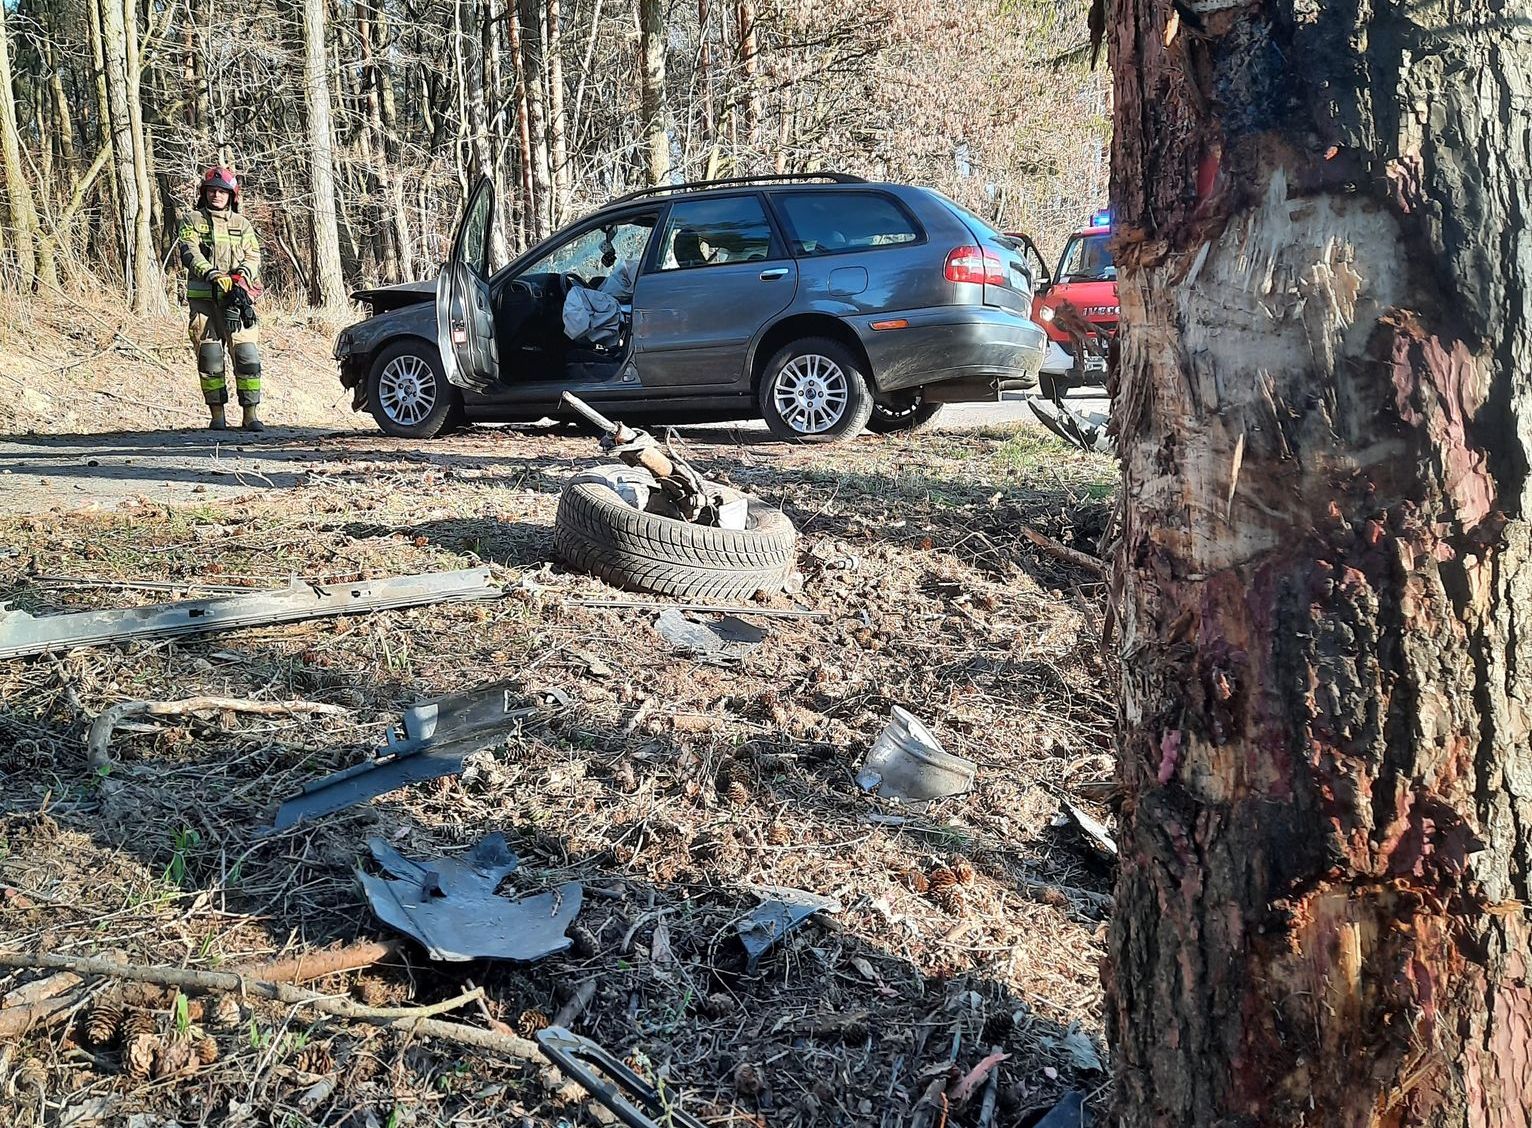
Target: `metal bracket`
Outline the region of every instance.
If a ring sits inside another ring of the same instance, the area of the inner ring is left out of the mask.
[[[701,1121],[668,1100],[666,1096],[598,1044],[556,1025],[539,1031],[535,1037],[540,1049],[557,1067],[576,1081],[629,1128],[672,1128],[704,1128]],[[615,1087],[601,1080],[590,1066],[595,1066],[617,1083]],[[642,1108],[627,1099],[628,1094],[637,1099]]]

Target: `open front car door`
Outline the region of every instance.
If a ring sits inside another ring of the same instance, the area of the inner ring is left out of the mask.
[[[499,362],[489,286],[491,240],[495,191],[491,178],[481,178],[470,195],[452,247],[451,256],[443,268],[437,285],[436,306],[438,344],[446,377],[453,385],[481,392],[490,389],[499,379]]]

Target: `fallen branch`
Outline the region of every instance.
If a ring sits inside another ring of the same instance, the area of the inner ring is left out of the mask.
[[[1054,558],[1089,571],[1099,577],[1105,577],[1106,571],[1104,562],[1098,558],[1071,548],[1036,531],[1025,524],[1019,524],[1019,530],[1028,540]]]
[[[0,1038],[18,1038],[35,1023],[48,1021],[66,1013],[79,1005],[84,995],[83,990],[75,990],[81,982],[80,976],[65,972],[60,972],[42,979],[26,984],[7,993],[0,1001]]]
[[[235,974],[266,981],[297,984],[321,979],[334,974],[370,967],[398,953],[402,945],[397,941],[364,941],[336,949],[303,954],[296,957],[243,966],[235,970]]]
[[[87,736],[87,764],[92,771],[109,765],[108,748],[114,729],[129,717],[142,715],[157,716],[177,716],[210,711],[228,711],[262,715],[290,715],[296,713],[318,713],[343,716],[350,715],[351,710],[339,705],[304,701],[270,702],[233,698],[211,697],[197,697],[174,701],[124,701],[104,709],[93,722]]]
[[[0,952],[0,967],[63,970],[82,976],[107,977],[201,992],[221,991],[252,995],[294,1006],[303,1006],[336,1017],[399,1029],[424,1035],[444,1037],[516,1057],[542,1060],[536,1045],[527,1039],[510,1038],[458,1024],[436,1021],[432,1016],[460,1008],[484,997],[480,987],[445,1001],[420,1007],[380,1008],[322,995],[287,984],[251,979],[237,973],[166,967],[130,965],[98,957],[68,957],[45,953]]]

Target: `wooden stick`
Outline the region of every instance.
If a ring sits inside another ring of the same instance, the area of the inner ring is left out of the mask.
[[[344,947],[261,963],[245,965],[234,970],[236,974],[267,981],[298,984],[324,978],[330,975],[369,967],[397,954],[402,946],[398,940],[382,941],[362,941]]]
[[[1019,524],[1019,530],[1027,539],[1050,555],[1057,559],[1087,570],[1100,577],[1105,577],[1106,573],[1105,563],[1098,558],[1068,547],[1036,531],[1025,524]]]
[[[18,1038],[36,1022],[47,1022],[73,1009],[82,1001],[85,991],[76,989],[81,982],[80,976],[67,972],[60,972],[14,989],[0,999],[0,1038]]]
[[[114,728],[129,717],[138,715],[169,716],[209,711],[230,711],[261,715],[289,715],[295,713],[317,713],[342,716],[350,716],[351,710],[343,706],[305,701],[271,702],[219,697],[196,697],[175,701],[130,701],[120,702],[103,710],[92,723],[86,741],[88,766],[93,772],[109,765],[108,748]]]

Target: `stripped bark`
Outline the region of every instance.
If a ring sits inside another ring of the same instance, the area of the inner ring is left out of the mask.
[[[1127,502],[1116,564],[1124,664],[1119,750],[1125,801],[1108,981],[1109,1029],[1118,1068],[1115,1124],[1519,1127],[1532,1123],[1532,929],[1532,539],[1528,469],[1532,453],[1532,165],[1524,134],[1532,42],[1502,30],[1529,17],[1527,0],[1375,8],[1360,3],[1193,7],[1165,0],[1119,0],[1108,42],[1116,82],[1113,187],[1124,329],[1112,391]]]

